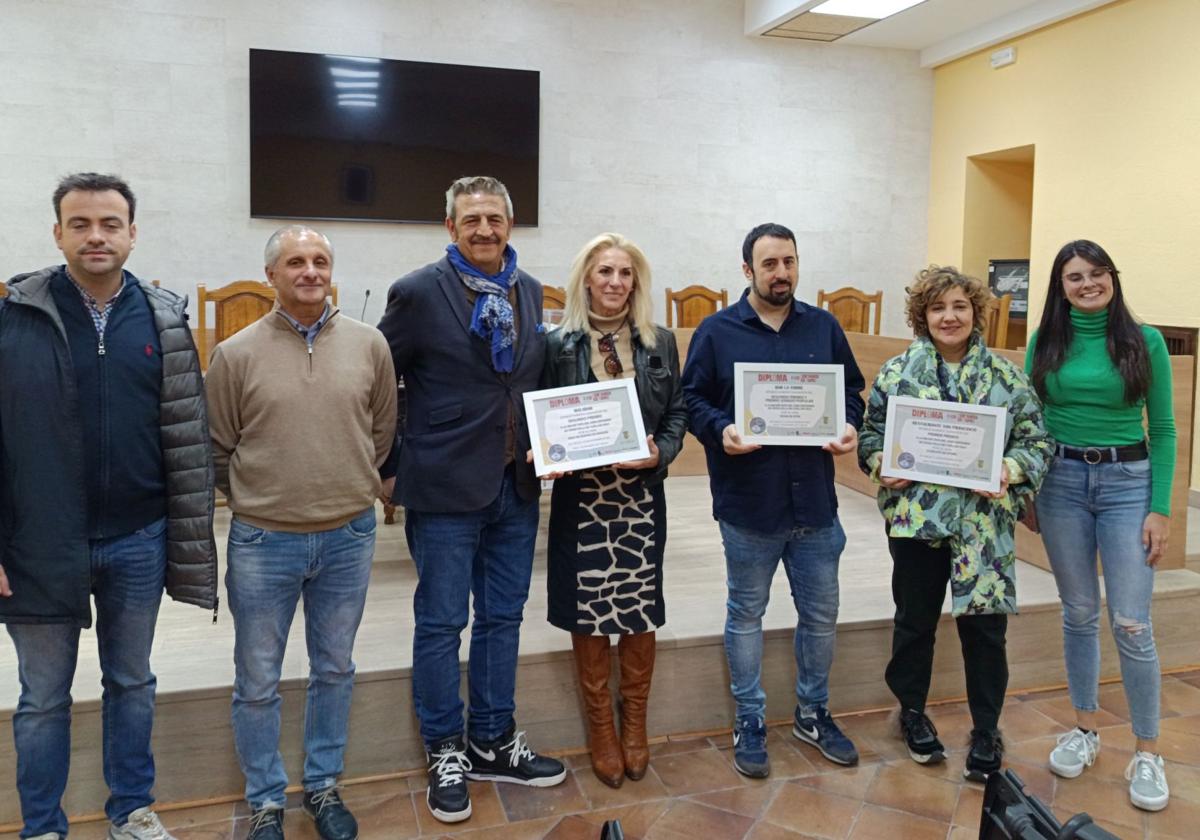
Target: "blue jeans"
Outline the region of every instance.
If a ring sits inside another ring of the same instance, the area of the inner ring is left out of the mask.
[[[422,736],[427,745],[463,733],[463,706],[460,696],[459,648],[462,631],[467,627],[469,599],[473,596],[473,614],[468,669],[469,691],[469,732],[475,740],[488,741],[503,735],[513,722],[516,669],[523,609],[528,595],[539,513],[537,498],[525,501],[516,494],[511,467],[506,471],[497,498],[483,510],[465,513],[432,513],[413,510],[406,511],[406,536],[419,578],[414,598],[413,681],[414,702]]]
[[[103,771],[110,793],[104,809],[111,822],[122,825],[133,810],[150,805],[155,774],[151,743],[156,684],[149,662],[155,627],[165,581],[166,559],[166,521],[165,517],[132,534],[90,542],[91,590],[96,602],[96,629],[102,677]],[[22,838],[52,832],[65,836],[69,825],[60,803],[67,781],[70,759],[71,688],[77,661],[80,628],[70,624],[10,624],[6,626],[16,649],[21,692],[13,723],[17,762],[17,783],[24,823]]]
[[[726,557],[728,596],[724,638],[731,679],[731,688],[739,717],[750,715],[765,717],[766,695],[761,683],[762,641],[762,618],[768,605],[772,579],[782,558],[798,617],[794,638],[794,652],[798,671],[795,691],[800,704],[808,707],[828,704],[828,677],[834,652],[839,601],[838,566],[847,538],[837,518],[826,528],[797,527],[774,533],[760,532],[719,522]]]
[[[1098,709],[1100,597],[1096,558],[1098,549],[1102,559],[1109,621],[1115,641],[1134,734],[1139,738],[1154,739],[1158,734],[1161,677],[1150,615],[1155,570],[1146,563],[1147,550],[1142,545],[1142,527],[1149,510],[1151,491],[1149,460],[1090,465],[1085,462],[1056,457],[1036,501],[1039,523],[1063,607],[1064,655],[1071,700],[1074,707],[1085,712]]]
[[[351,652],[363,612],[374,552],[376,529],[374,506],[341,527],[327,531],[300,533],[264,530],[233,518],[229,534],[226,585],[235,627],[235,680],[232,704],[232,722],[239,761],[246,780],[245,798],[254,810],[267,806],[284,807],[287,777],[279,747],[281,700],[278,688],[287,639],[298,601],[303,597],[309,672],[305,711],[303,789],[310,792],[332,787],[342,772],[355,670]]]

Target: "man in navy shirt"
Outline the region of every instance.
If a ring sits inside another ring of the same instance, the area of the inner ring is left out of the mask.
[[[842,329],[830,313],[796,300],[797,256],[794,233],[779,224],[762,224],[750,231],[743,244],[743,269],[750,286],[737,303],[703,320],[690,344],[682,381],[693,432],[705,447],[715,518],[719,523],[726,557],[728,593],[725,644],[738,715],[734,733],[735,767],[744,775],[759,778],[769,775],[765,724],[766,696],[761,684],[762,622],[774,574],[782,558],[798,616],[793,645],[798,669],[793,734],[838,764],[853,765],[859,760],[855,747],[834,722],[828,710],[828,675],[833,656],[839,598],[838,564],[846,539],[837,517],[833,455],[854,452],[864,404],[860,394],[865,384]],[[734,423],[734,364],[738,362],[837,364],[844,365],[846,427],[841,438],[822,447],[754,445],[743,442]]]

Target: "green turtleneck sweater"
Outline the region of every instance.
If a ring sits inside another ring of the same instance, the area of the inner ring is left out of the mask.
[[[1131,404],[1124,398],[1124,383],[1108,354],[1106,343],[1108,311],[1085,313],[1072,309],[1070,315],[1074,336],[1065,361],[1059,370],[1046,376],[1044,400],[1046,428],[1058,443],[1076,447],[1131,445],[1149,437],[1152,484],[1151,510],[1169,517],[1171,508],[1171,485],[1175,466],[1176,432],[1174,420],[1171,369],[1166,344],[1160,332],[1149,325],[1142,325],[1150,363],[1151,380],[1148,397]],[[1025,368],[1030,373],[1037,339],[1036,331],[1028,344]]]

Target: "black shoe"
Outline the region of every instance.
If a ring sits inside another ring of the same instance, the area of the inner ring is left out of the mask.
[[[464,774],[472,766],[466,755],[461,737],[455,736],[427,746],[428,778],[427,805],[432,815],[441,822],[452,823],[463,821],[470,817],[472,811],[468,788]]]
[[[920,764],[933,764],[945,761],[945,748],[938,738],[936,729],[930,720],[923,712],[910,709],[901,710],[900,725],[911,759]]]
[[[274,807],[259,809],[253,813],[250,819],[247,840],[284,840],[283,828],[284,812],[281,808]]]
[[[343,803],[335,787],[331,786],[322,790],[310,792],[304,791],[301,807],[304,813],[315,821],[318,833],[323,840],[356,840],[358,833],[358,826],[354,817]]]
[[[1003,742],[999,732],[995,730],[984,730],[974,729],[971,733],[971,744],[967,755],[963,774],[966,779],[977,782],[986,782],[988,775],[999,770],[1001,766],[1004,748]]]
[[[555,786],[566,779],[566,770],[563,764],[555,759],[538,755],[527,746],[524,731],[515,731],[515,726],[511,726],[506,733],[493,741],[482,742],[468,738],[469,762],[467,766],[466,777],[474,781],[487,781],[506,782],[539,787]]]

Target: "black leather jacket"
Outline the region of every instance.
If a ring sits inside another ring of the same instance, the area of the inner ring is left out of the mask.
[[[645,428],[653,436],[660,453],[658,468],[641,476],[647,484],[660,483],[666,476],[669,465],[679,453],[687,427],[688,412],[683,399],[678,351],[674,334],[662,327],[655,327],[657,341],[653,350],[648,350],[641,342],[636,326],[631,332],[635,373],[634,379]],[[587,332],[555,330],[547,335],[545,362],[540,388],[562,387],[594,381],[590,360],[592,342]]]

